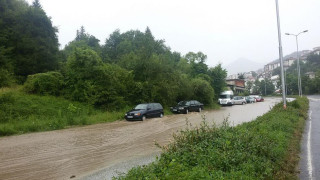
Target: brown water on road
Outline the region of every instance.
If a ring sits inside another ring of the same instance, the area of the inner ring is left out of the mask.
[[[94,172],[94,171],[139,157],[162,151],[154,145],[155,141],[162,145],[167,144],[172,138],[172,134],[186,127],[186,118],[194,126],[198,125],[202,122],[202,117],[205,116],[208,122],[219,124],[228,116],[230,122],[235,125],[252,120],[268,111],[275,103],[281,100],[278,98],[268,98],[265,102],[243,105],[237,105],[230,107],[223,107],[219,110],[209,111],[204,111],[200,113],[181,114],[149,119],[143,122],[139,121],[130,122],[126,121],[119,121],[111,123],[106,123],[55,131],[39,133],[34,133],[23,135],[0,138],[0,179],[68,179],[72,176],[80,177]]]

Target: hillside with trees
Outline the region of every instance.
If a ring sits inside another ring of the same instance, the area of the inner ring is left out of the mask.
[[[40,2],[35,0],[31,6],[23,0],[0,0],[0,87],[10,87],[16,85],[23,85],[23,91],[32,94],[55,96],[91,105],[97,108],[107,110],[114,110],[139,103],[146,102],[159,102],[166,107],[170,106],[181,100],[196,99],[208,106],[213,106],[218,95],[225,87],[226,70],[219,65],[210,68],[206,63],[207,56],[201,52],[190,52],[185,55],[173,51],[166,45],[164,40],[156,40],[148,26],[145,31],[133,30],[122,32],[116,30],[101,44],[99,39],[88,33],[83,26],[75,33],[75,39],[68,44],[60,51],[57,35],[58,30],[42,8]]]
[[[58,68],[58,63],[57,58],[59,51],[58,47],[57,28],[53,27],[51,20],[46,14],[42,8],[38,0],[34,1],[30,7],[25,1],[17,0],[1,0],[0,4],[0,77],[1,81],[0,86],[7,86],[15,82],[20,84],[24,82],[28,75],[55,70]]]
[[[302,89],[303,94],[319,94],[320,92],[320,55],[311,53],[307,56],[306,62],[304,64],[301,60],[300,63],[300,69]],[[289,95],[298,94],[298,77],[297,66],[297,62],[295,61],[286,71],[286,80],[287,92]],[[273,76],[274,75],[280,75],[280,66],[272,71]],[[314,78],[310,78],[307,73],[314,73],[315,77]],[[278,85],[279,87],[280,85],[280,81]]]

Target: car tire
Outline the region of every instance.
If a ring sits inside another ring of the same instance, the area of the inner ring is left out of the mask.
[[[163,116],[163,113],[160,113],[159,117],[162,118],[163,118],[164,114]]]
[[[188,114],[189,112],[189,110],[187,108],[185,111],[185,114]]]
[[[144,114],[141,119],[141,121],[145,121],[146,120],[146,116]]]

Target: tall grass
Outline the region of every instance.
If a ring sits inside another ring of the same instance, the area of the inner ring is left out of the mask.
[[[17,134],[21,134],[29,132],[46,131],[51,130],[62,129],[70,126],[79,125],[85,125],[103,122],[109,122],[122,119],[124,114],[124,110],[109,112],[95,109],[91,106],[51,96],[42,96],[26,94],[16,89],[2,89],[0,92],[0,136],[3,136]]]
[[[271,111],[251,122],[234,127],[230,127],[226,121],[222,127],[210,126],[204,121],[200,127],[191,129],[190,127],[174,136],[174,142],[162,148],[163,152],[158,160],[147,166],[137,167],[130,170],[127,175],[120,176],[116,179],[297,179],[295,172],[295,167],[298,161],[299,143],[305,120],[307,117],[308,105],[308,101],[305,97],[289,103],[286,110],[283,109],[281,104],[276,105]]]

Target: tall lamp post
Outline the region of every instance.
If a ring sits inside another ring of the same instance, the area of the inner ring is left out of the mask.
[[[282,90],[283,106],[285,110],[286,108],[286,98],[285,87],[284,76],[283,59],[282,45],[281,38],[280,22],[279,11],[278,0],[275,0],[276,4],[277,23],[278,31],[279,50],[279,55],[281,71],[281,78],[282,86]]]
[[[298,89],[299,95],[301,98],[302,94],[301,80],[300,69],[299,55],[298,46],[298,37],[300,34],[308,32],[308,30],[306,30],[301,32],[297,34],[284,33],[287,35],[291,35],[296,37],[297,54],[297,64],[298,80]]]

